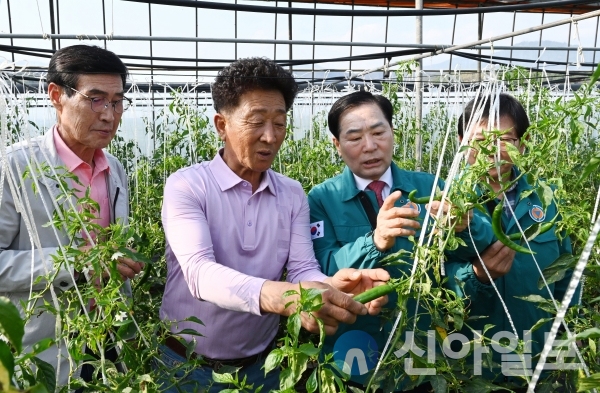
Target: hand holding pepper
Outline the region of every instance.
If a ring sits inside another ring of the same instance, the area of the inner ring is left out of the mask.
[[[422,225],[417,221],[413,219],[420,214],[417,210],[406,207],[395,207],[394,204],[402,195],[402,191],[395,191],[388,196],[384,201],[377,216],[377,227],[374,232],[373,239],[375,246],[379,251],[385,251],[394,246],[396,237],[401,236],[410,236],[415,234],[415,230],[419,229]]]
[[[505,275],[510,271],[516,252],[499,241],[496,241],[487,248],[484,251],[480,256],[492,279],[496,279]],[[479,258],[474,258],[473,263],[473,270],[478,280],[483,283],[489,283],[490,281],[485,271]]]
[[[116,268],[120,275],[120,278],[124,281],[128,279],[132,279],[141,272],[144,266],[144,263],[135,261],[124,255],[122,255],[117,258],[117,263]],[[79,249],[84,252],[87,252],[93,247],[89,244],[82,246]],[[105,269],[102,274],[103,279],[109,278],[110,274],[109,270]],[[89,274],[93,275],[93,271],[91,269]],[[130,250],[135,252],[135,250],[130,248]]]
[[[350,268],[343,268],[327,281],[332,287],[345,293],[353,295],[357,295],[377,287],[382,286],[390,279],[389,273],[385,270],[380,268],[376,269],[363,269],[359,270]],[[370,315],[377,315],[388,301],[386,293],[382,293],[380,297],[374,298],[372,301],[364,303]]]
[[[435,217],[440,209],[441,208],[443,209],[443,213],[442,218],[446,215],[451,214],[451,224],[456,223],[454,229],[457,234],[465,230],[468,226],[473,216],[472,210],[470,210],[464,214],[460,217],[456,217],[452,215],[452,205],[447,202],[442,203],[442,202],[433,200],[430,204],[426,204],[426,209]]]

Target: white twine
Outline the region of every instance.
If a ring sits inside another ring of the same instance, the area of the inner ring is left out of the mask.
[[[560,325],[562,324],[570,303],[572,299],[583,274],[583,272],[591,255],[594,244],[600,230],[600,216],[596,221],[586,243],[582,253],[574,270],[568,287],[565,294],[548,336],[531,380],[528,385],[527,393],[534,393],[538,381],[552,347]]]

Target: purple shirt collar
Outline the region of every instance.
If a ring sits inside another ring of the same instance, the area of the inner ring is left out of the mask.
[[[237,185],[246,181],[238,176],[225,162],[222,157],[223,151],[222,147],[218,152],[214,159],[210,162],[209,167],[222,192],[232,188]],[[276,196],[276,189],[273,183],[273,179],[270,177],[275,175],[274,174],[271,169],[264,172],[262,178],[256,192],[260,192],[266,189],[270,191],[272,195]]]

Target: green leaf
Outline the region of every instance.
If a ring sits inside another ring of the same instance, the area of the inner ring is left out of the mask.
[[[529,241],[533,240],[538,235],[541,230],[542,223],[536,223],[527,228],[524,232],[525,238]]]
[[[578,181],[578,183],[580,183],[586,178],[594,171],[597,169],[600,164],[600,153],[599,153],[592,157],[590,161],[586,166],[581,175]]]
[[[572,269],[577,262],[578,258],[570,254],[563,254],[543,270],[543,274],[546,281],[549,284],[559,281],[564,278],[566,272],[570,269]],[[540,278],[538,281],[538,289],[543,289],[545,285],[544,286],[544,281]]]
[[[321,295],[326,289],[320,288],[309,288],[307,289],[302,289],[301,294],[302,300],[309,301],[311,301]]]
[[[317,372],[318,368],[315,368],[308,379],[306,383],[306,387],[307,393],[313,393],[318,389]]]
[[[118,251],[122,253],[129,258],[136,262],[141,262],[145,264],[149,264],[150,265],[154,263],[151,259],[148,258],[144,255],[138,252],[125,247],[120,247],[119,246]]]
[[[506,144],[506,151],[513,162],[518,162],[519,158],[520,158],[521,154],[517,147],[511,143],[507,143],[509,144]]]
[[[284,292],[283,296],[284,298],[287,297],[297,295],[299,294],[298,291],[294,290],[287,290],[289,291]]]
[[[292,369],[290,368],[285,368],[281,371],[280,376],[280,388],[281,390],[285,390],[294,387],[295,383],[294,377],[292,374]]]
[[[198,318],[194,316],[190,316],[190,317],[184,319],[183,321],[189,321],[197,323],[204,326],[204,323]]]
[[[129,340],[135,338],[137,333],[137,328],[135,324],[134,323],[130,323],[119,327],[116,334],[121,340]]]
[[[287,324],[288,334],[294,339],[292,340],[297,340],[298,338],[301,326],[301,319],[300,314],[292,314],[288,319]]]
[[[589,301],[590,304],[598,302],[600,302],[600,297],[597,297]]]
[[[600,373],[596,373],[587,378],[580,378],[578,382],[579,382],[577,392],[582,392],[596,388],[600,388]]]
[[[212,373],[212,379],[216,382],[218,383],[229,384],[234,382],[234,379],[232,375],[228,373],[219,374],[213,370]]]
[[[299,350],[303,353],[309,356],[316,356],[320,351],[320,349],[316,347],[311,343],[307,343],[300,345]]]
[[[454,325],[455,329],[460,331],[462,329],[464,322],[464,317],[462,313],[453,313]]]
[[[592,87],[597,81],[600,77],[600,63],[592,75],[591,80],[590,78],[589,86]]]
[[[43,384],[36,384],[36,385],[32,387],[25,391],[25,393],[47,393],[49,392]]]
[[[514,296],[522,300],[535,303],[543,303],[547,302],[547,299],[539,295],[537,295],[531,294],[533,295],[523,296]]]
[[[554,314],[556,313],[556,309],[553,302],[549,299],[546,299],[539,295],[532,295],[534,294],[526,296],[515,296],[515,298],[534,303],[537,303],[537,307],[549,313]]]
[[[324,393],[337,393],[334,381],[334,375],[332,371],[328,369],[324,368],[322,368],[320,372],[321,388],[321,392]]]
[[[535,175],[534,177],[533,173],[527,173],[526,176],[526,180],[529,185],[534,185],[535,183]]]
[[[301,352],[297,352],[288,358],[292,370],[292,374],[295,380],[294,383],[296,384],[300,379],[302,375],[307,368],[309,357]]]
[[[44,386],[47,390],[51,392],[55,391],[56,387],[56,372],[53,366],[46,362],[36,357],[32,357],[32,361],[36,366],[36,381]]]
[[[197,332],[196,330],[187,328],[177,332],[176,332],[172,334],[179,335],[184,334],[198,336],[202,337],[203,335]]]
[[[350,392],[355,393],[364,393],[364,390],[361,389],[356,387],[349,386],[348,389],[349,387]]]
[[[530,330],[531,332],[535,331],[541,327],[548,322],[553,320],[555,318],[542,318],[536,322],[531,328]]]
[[[51,347],[54,343],[54,339],[49,338],[45,338],[37,342],[33,345],[33,349],[32,353],[37,354],[38,354],[46,350]]]
[[[116,317],[113,321],[113,326],[122,326],[127,325],[133,323],[133,320],[128,318],[121,320],[117,320]]]
[[[465,386],[463,391],[466,393],[488,393],[492,391],[505,390],[505,388],[495,385],[485,380],[478,378],[467,382]]]
[[[11,351],[8,345],[4,341],[0,340],[0,363],[5,369],[8,373],[8,380],[12,380],[13,375],[14,371],[14,359]]]
[[[553,196],[553,192],[550,186],[549,186],[544,182],[539,182],[539,184],[537,190],[538,196],[539,196],[542,203],[543,210],[546,210],[548,206],[552,203]]]
[[[447,389],[447,382],[445,378],[443,376],[439,375],[433,375],[435,376],[431,376],[430,381],[431,384],[435,393],[446,393]]]
[[[600,329],[598,328],[589,328],[579,333],[574,337],[577,339],[593,339],[600,338]]]
[[[40,353],[44,351],[54,344],[54,340],[50,338],[46,338],[39,341],[33,345],[33,351],[27,353],[23,355],[16,360],[17,364],[23,364],[30,359]]]
[[[276,348],[270,352],[265,361],[265,375],[280,365],[284,358],[282,349]]]
[[[24,333],[24,323],[18,310],[14,304],[6,297],[0,297],[0,333],[4,334],[8,340],[14,347],[17,351],[17,353],[20,353],[22,349],[22,340]]]

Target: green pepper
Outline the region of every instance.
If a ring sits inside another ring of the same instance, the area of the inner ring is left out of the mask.
[[[524,231],[527,241],[531,241],[536,237],[548,231],[553,228],[555,222],[551,221],[550,222],[538,223],[532,225]],[[507,236],[511,241],[517,241],[522,239],[522,233],[518,232]]]
[[[408,198],[410,201],[416,204],[425,204],[429,203],[430,199],[430,196],[422,197],[416,197],[417,190],[415,189],[409,193]],[[434,196],[433,201],[437,201],[441,200],[441,194],[438,194]]]
[[[494,234],[498,240],[506,246],[515,251],[527,254],[534,254],[528,248],[521,246],[509,238],[504,232],[502,228],[502,214],[503,210],[502,203],[499,203],[495,208],[492,215],[492,229]]]
[[[363,292],[353,297],[353,299],[360,303],[364,304],[383,296],[389,294],[395,290],[395,285],[387,284],[377,286]]]

